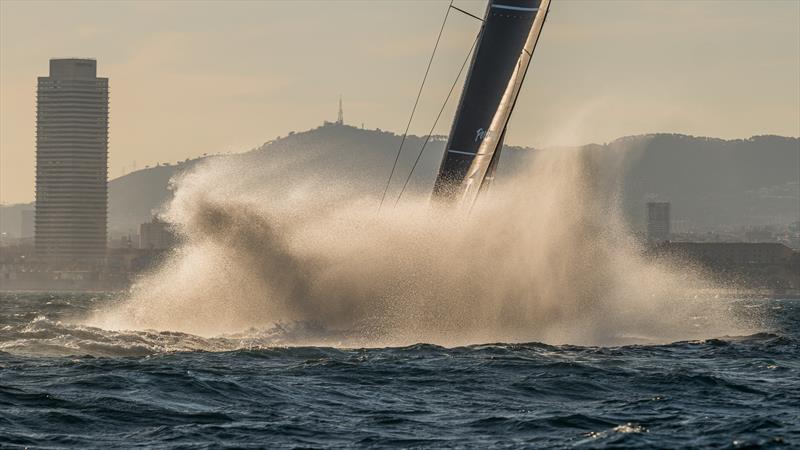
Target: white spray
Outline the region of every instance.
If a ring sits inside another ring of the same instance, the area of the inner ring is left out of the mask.
[[[715,288],[701,274],[645,259],[622,220],[616,200],[624,156],[599,158],[589,149],[554,149],[538,152],[527,170],[493,189],[468,216],[430,207],[427,197],[405,198],[396,209],[376,215],[376,200],[338,182],[354,174],[319,179],[294,167],[290,172],[277,156],[265,167],[231,159],[213,161],[176,180],[176,195],[164,216],[184,238],[184,243],[159,270],[142,278],[121,304],[92,316],[87,324],[105,328],[173,330],[206,336],[257,333],[280,324],[288,329],[299,323],[317,332],[294,334],[280,343],[361,346],[403,345],[419,342],[453,345],[474,343],[534,341],[601,345],[631,342],[665,342],[745,333],[720,301],[694,295]]]

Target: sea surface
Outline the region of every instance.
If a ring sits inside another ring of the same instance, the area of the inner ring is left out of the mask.
[[[800,299],[763,299],[729,300],[735,307],[756,311],[765,317],[765,329],[759,334],[664,344],[610,347],[554,346],[541,343],[496,343],[450,348],[422,343],[402,348],[345,349],[318,347],[273,347],[247,335],[209,339],[173,332],[116,332],[76,325],[77,320],[109,301],[108,296],[64,294],[1,294],[0,299],[0,448],[131,448],[447,447],[500,448],[542,447],[633,448],[800,448]]]

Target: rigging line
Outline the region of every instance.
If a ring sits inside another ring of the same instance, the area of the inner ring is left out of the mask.
[[[416,110],[433,61],[439,45],[448,16],[453,5],[452,4],[454,0],[451,0],[446,12],[433,49],[421,84],[406,127],[397,152],[390,175],[382,195],[378,210],[378,214],[380,212],[397,166],[401,152]]]
[[[450,7],[450,8],[454,9],[481,22],[485,22],[483,21],[485,20],[469,12],[457,7],[452,5],[452,1]]]
[[[393,207],[397,206],[404,192],[407,187],[412,175],[420,160],[425,148],[428,143],[437,124],[456,86],[458,81],[472,54],[481,35],[482,26],[475,38],[469,51],[466,56],[456,77],[432,126],[416,158],[414,163],[396,200]]]

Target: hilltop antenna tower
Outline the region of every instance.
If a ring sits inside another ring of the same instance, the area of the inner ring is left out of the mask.
[[[336,123],[339,125],[343,125],[343,112],[342,101],[342,97],[340,94],[339,104],[338,117]]]

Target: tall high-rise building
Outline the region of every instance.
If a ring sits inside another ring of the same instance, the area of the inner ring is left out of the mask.
[[[647,238],[649,242],[654,243],[668,241],[670,238],[670,202],[647,202]]]
[[[39,77],[37,93],[36,201],[35,216],[35,246],[38,254],[49,259],[84,261],[101,259],[106,252],[107,227],[108,96],[108,79],[96,77],[96,61],[91,59],[50,59],[49,77]]]

